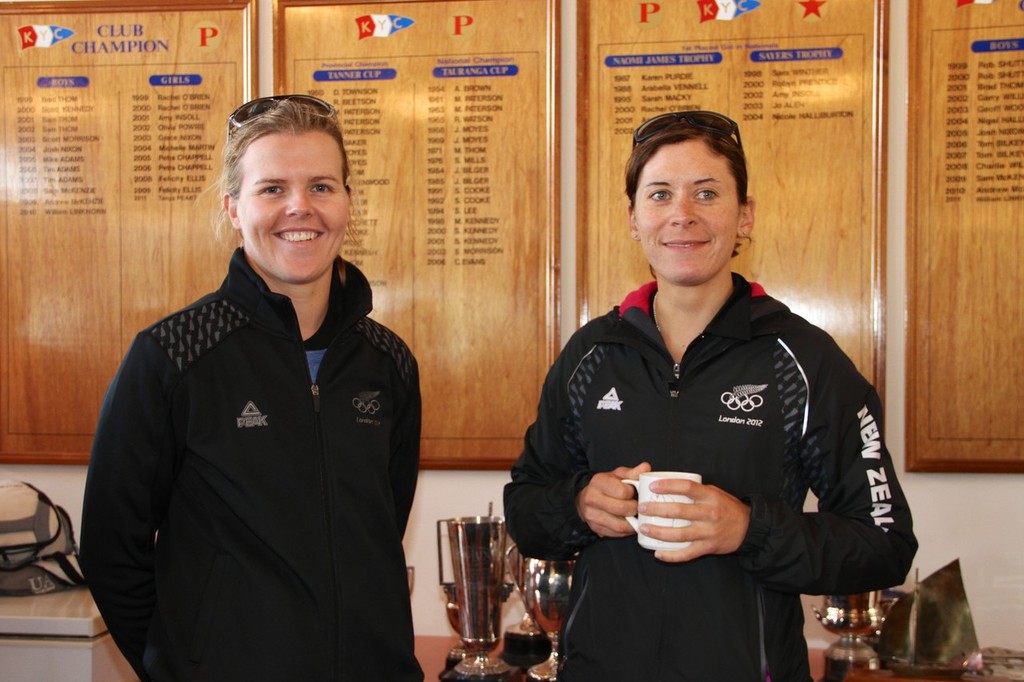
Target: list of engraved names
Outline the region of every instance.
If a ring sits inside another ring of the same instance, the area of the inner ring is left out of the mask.
[[[95,107],[78,94],[57,91],[37,96],[20,94],[15,97],[16,108],[15,129],[17,212],[21,220],[38,216],[67,216],[104,215],[107,211],[103,190],[90,181],[88,168],[102,139],[92,122]]]
[[[25,89],[15,96],[15,126],[8,126],[8,148],[17,151],[16,203],[18,215],[24,218],[48,216],[99,216],[143,202],[193,202],[215,179],[218,143],[224,129],[219,116],[214,117],[214,98],[197,75],[184,77],[186,82],[167,76],[154,76],[149,86],[126,92],[99,92],[91,83],[107,82],[111,69],[93,68],[85,75],[59,79],[38,76],[35,89]]]
[[[395,227],[382,224],[381,207],[410,198],[417,209],[407,216],[395,215],[394,219],[413,219],[416,248],[413,266],[444,269],[508,265],[507,257],[515,252],[519,233],[509,232],[508,197],[496,194],[496,187],[533,189],[535,178],[515,177],[513,182],[501,182],[500,176],[512,169],[532,166],[537,149],[525,143],[537,140],[538,121],[522,113],[522,97],[517,105],[516,90],[535,87],[536,59],[532,54],[459,57],[391,58],[377,62],[340,62],[312,69],[304,91],[331,101],[339,111],[353,178],[362,195],[353,208],[352,238],[344,253],[356,265],[378,273],[386,270],[387,263],[367,264],[368,260],[388,259],[381,249],[380,230]],[[406,132],[410,134],[400,160],[387,155],[388,146]],[[364,239],[374,233],[378,238]]]
[[[861,36],[835,37],[764,42],[728,41],[712,44],[686,44],[680,51],[639,54],[622,53],[614,46],[606,47],[603,56],[602,91],[610,93],[601,100],[612,104],[613,134],[628,136],[640,121],[664,112],[710,109],[728,113],[741,124],[796,121],[802,125],[825,119],[852,119],[858,114],[862,89],[850,68],[861,66],[858,62],[850,63],[851,52],[855,60],[863,57],[863,46]],[[734,77],[723,78],[725,69]]]
[[[995,203],[1024,201],[1024,39],[987,39],[971,41],[969,54],[957,59],[938,59],[933,61],[934,92],[940,95],[933,103],[932,117],[933,139],[940,140],[944,150],[942,156],[933,158],[933,162],[942,164],[935,174],[941,179],[942,200],[947,203]],[[946,43],[951,40],[953,32],[940,32]],[[949,50],[937,54],[950,55]],[[949,44],[940,49],[950,50]]]

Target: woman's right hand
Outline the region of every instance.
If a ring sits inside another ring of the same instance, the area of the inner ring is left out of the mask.
[[[624,537],[635,534],[633,527],[625,520],[625,516],[635,516],[637,512],[637,502],[634,488],[621,482],[626,479],[635,479],[642,473],[651,471],[651,464],[644,462],[635,467],[619,467],[610,472],[603,472],[595,474],[587,485],[576,496],[576,510],[579,515],[599,537]]]

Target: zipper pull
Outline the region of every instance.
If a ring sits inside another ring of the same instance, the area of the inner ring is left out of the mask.
[[[313,399],[314,408],[315,412],[320,413],[320,402],[319,400],[320,392],[318,384],[315,383],[311,385],[311,391]]]
[[[677,398],[679,395],[678,385],[680,376],[680,366],[678,362],[673,365],[673,372],[674,380],[669,383],[669,389],[670,397]]]

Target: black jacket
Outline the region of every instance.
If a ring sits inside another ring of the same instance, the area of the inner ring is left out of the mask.
[[[423,680],[414,655],[411,611],[402,540],[414,494],[418,467],[421,405],[417,364],[406,345],[388,329],[370,320],[371,294],[368,282],[353,265],[339,263],[345,282],[336,277],[330,296],[330,341],[314,384],[291,300],[269,291],[238,250],[220,289],[138,334],[105,396],[91,456],[84,499],[81,563],[98,606],[113,638],[143,680]]]
[[[734,294],[676,368],[648,314],[653,283],[632,294],[620,307],[586,325],[571,338],[546,379],[537,420],[528,430],[524,450],[504,491],[508,529],[524,556],[555,559],[578,555],[572,586],[571,611],[564,625],[562,681],[630,682],[634,680],[764,682],[767,670],[774,682],[810,680],[800,594],[850,594],[902,584],[917,548],[911,515],[881,435],[882,412],[877,394],[829,336],[734,274]],[[637,544],[636,538],[598,539],[577,514],[574,498],[595,473],[646,461],[656,470],[692,471],[752,506],[749,531],[738,552],[676,564],[663,563]],[[818,512],[802,512],[808,488],[819,498]]]

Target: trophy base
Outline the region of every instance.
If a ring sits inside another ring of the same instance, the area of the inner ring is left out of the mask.
[[[504,641],[500,658],[512,667],[519,668],[526,668],[544,661],[549,657],[551,650],[551,643],[547,636],[539,633],[534,634],[505,631],[504,636]]]
[[[855,635],[845,633],[838,641],[826,649],[824,675],[819,682],[842,682],[850,670],[880,670],[880,660],[871,647],[864,643]]]
[[[468,652],[460,644],[450,649],[446,656],[444,672],[452,669],[466,658]]]
[[[438,678],[445,682],[511,682],[516,679],[519,671],[515,669],[499,673],[483,674],[473,674],[461,673],[453,668],[442,673]]]
[[[819,682],[843,682],[848,672],[852,670],[879,670],[880,666],[877,663],[873,664],[867,664],[851,661],[845,661],[827,660],[825,666],[825,673]]]
[[[449,653],[446,658],[445,665],[445,671],[451,670],[459,663],[463,660],[465,656],[454,653]]]

